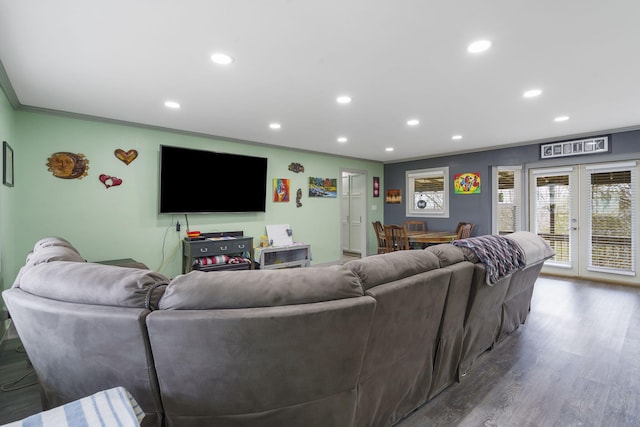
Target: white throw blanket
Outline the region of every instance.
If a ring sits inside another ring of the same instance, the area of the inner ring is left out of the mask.
[[[99,392],[92,395],[40,413],[33,415],[22,420],[7,424],[0,427],[65,427],[96,426],[113,427],[117,426],[124,427],[134,427],[139,426],[145,414],[135,400],[124,387],[117,387]]]

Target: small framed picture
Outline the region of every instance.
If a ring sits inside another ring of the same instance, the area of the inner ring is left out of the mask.
[[[14,165],[13,150],[9,144],[5,141],[3,141],[3,184],[10,187],[14,187]]]
[[[402,203],[402,201],[401,190],[397,189],[392,189],[394,190],[387,190],[385,196],[385,202],[388,204],[398,204]]]

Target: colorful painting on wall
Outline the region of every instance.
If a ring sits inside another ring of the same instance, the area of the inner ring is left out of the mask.
[[[289,202],[290,198],[290,180],[281,178],[273,178],[273,202]]]
[[[481,191],[481,187],[480,172],[470,172],[468,173],[463,173],[454,175],[454,184],[455,194],[479,194]]]
[[[336,198],[337,196],[337,178],[325,178],[309,177],[309,197]]]
[[[398,204],[402,203],[402,201],[401,190],[397,189],[392,189],[394,190],[387,190],[386,193],[385,202],[389,204]]]
[[[373,197],[379,197],[380,195],[380,178],[378,177],[373,177]]]

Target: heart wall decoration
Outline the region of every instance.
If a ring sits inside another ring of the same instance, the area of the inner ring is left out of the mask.
[[[127,165],[128,165],[134,160],[137,158],[138,154],[137,150],[133,149],[126,151],[125,151],[121,149],[115,149],[114,153],[116,157]]]
[[[99,176],[99,180],[104,184],[107,189],[111,187],[118,186],[122,184],[122,179],[112,176],[106,174],[102,174]]]

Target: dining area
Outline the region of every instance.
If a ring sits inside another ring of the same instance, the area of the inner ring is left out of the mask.
[[[379,220],[372,223],[378,243],[377,253],[382,254],[402,250],[421,249],[432,244],[448,243],[453,241],[470,237],[475,224],[466,222],[460,222],[457,226],[455,231],[431,231],[427,229],[427,225],[425,221],[415,220],[408,220],[401,224],[382,224]]]

